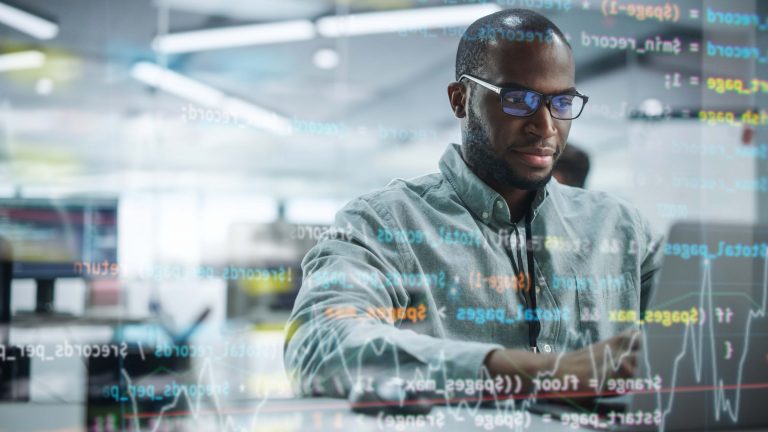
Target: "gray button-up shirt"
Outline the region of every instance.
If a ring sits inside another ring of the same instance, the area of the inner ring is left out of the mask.
[[[346,394],[363,369],[397,370],[403,364],[422,365],[424,376],[433,375],[439,383],[447,379],[478,378],[487,353],[496,348],[529,349],[529,325],[536,317],[540,321],[539,350],[547,353],[573,350],[617,333],[635,323],[617,319],[618,311],[642,312],[649,297],[652,277],[658,268],[658,239],[635,208],[609,195],[560,185],[554,178],[538,192],[532,204],[531,243],[526,245],[525,224],[510,222],[510,211],[504,199],[466,167],[458,145],[449,145],[440,162],[440,172],[408,180],[395,180],[386,187],[353,200],[338,213],[334,225],[306,256],[302,264],[304,280],[287,327],[285,362],[296,391],[303,394]],[[537,309],[528,308],[526,246],[533,250]]]

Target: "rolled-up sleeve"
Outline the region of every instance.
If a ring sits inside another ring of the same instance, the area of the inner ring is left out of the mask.
[[[640,268],[641,278],[641,301],[640,306],[641,314],[644,314],[651,297],[652,297],[654,288],[662,263],[663,253],[664,237],[653,229],[648,221],[638,213],[639,222],[638,224],[641,228],[641,240],[644,246],[641,250],[642,251]]]
[[[398,280],[385,277],[405,270],[405,260],[397,248],[377,242],[378,228],[391,227],[395,224],[388,212],[365,199],[361,198],[353,201],[337,214],[334,225],[308,253],[302,262],[303,278],[302,285],[286,328],[284,355],[286,369],[296,394],[344,397],[358,380],[375,375],[392,375],[405,364],[423,366],[424,377],[431,376],[438,384],[446,378],[478,378],[487,353],[502,345],[465,341],[456,341],[403,329],[396,320],[369,311],[389,311],[408,307],[411,302],[410,295]]]

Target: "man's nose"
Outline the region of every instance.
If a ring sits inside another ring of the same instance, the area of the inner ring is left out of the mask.
[[[547,106],[547,102],[542,101],[542,103],[538,110],[530,117],[526,128],[529,133],[536,135],[544,139],[549,138],[557,134],[557,130],[555,127],[555,122],[550,113],[549,107]]]

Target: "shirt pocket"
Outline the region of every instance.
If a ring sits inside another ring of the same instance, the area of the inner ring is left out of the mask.
[[[591,276],[592,283],[585,289],[577,291],[577,310],[579,334],[574,345],[581,347],[612,336],[628,328],[635,326],[640,319],[640,288],[637,282],[637,278],[633,272],[624,272],[618,275],[601,275]]]

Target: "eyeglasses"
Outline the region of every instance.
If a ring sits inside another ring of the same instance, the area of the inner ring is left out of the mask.
[[[527,117],[535,115],[543,100],[549,110],[552,117],[561,120],[571,120],[579,117],[589,98],[575,91],[571,93],[552,95],[546,95],[521,86],[499,87],[467,74],[463,74],[459,79],[467,78],[500,95],[502,108],[506,114],[517,117]]]

